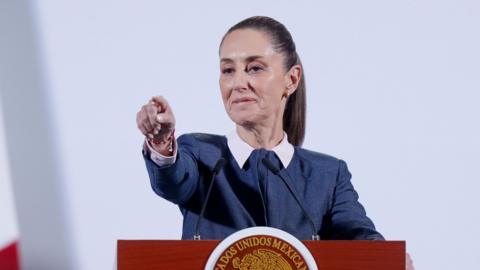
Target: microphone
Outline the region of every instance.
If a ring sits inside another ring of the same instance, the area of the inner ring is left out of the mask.
[[[287,188],[293,196],[298,204],[302,210],[302,211],[309,221],[310,221],[312,229],[312,240],[320,240],[320,236],[317,233],[317,231],[314,223],[313,220],[304,207],[292,186],[288,183],[282,174],[279,168],[276,167],[271,161],[266,158],[262,158],[262,163],[272,172],[276,175],[279,176],[287,187]]]
[[[199,233],[199,228],[204,215],[205,210],[209,199],[212,188],[214,183],[215,177],[223,167],[224,166],[226,162],[224,158],[220,158],[216,163],[213,169],[212,174],[212,178],[206,195],[204,203],[203,203],[201,211],[196,223],[195,230],[194,240],[201,240],[201,237]]]

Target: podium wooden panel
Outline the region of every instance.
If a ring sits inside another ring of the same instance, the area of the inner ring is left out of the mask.
[[[188,270],[203,269],[211,253],[220,241],[201,240],[197,241],[191,240],[118,240],[117,245],[117,264],[118,270],[161,270],[165,269]],[[310,251],[315,259],[319,270],[405,270],[405,241],[302,241]]]

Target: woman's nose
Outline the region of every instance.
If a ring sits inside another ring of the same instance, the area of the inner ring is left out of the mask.
[[[238,72],[236,72],[233,79],[233,90],[241,91],[242,90],[247,90],[248,88],[248,74],[242,71]]]

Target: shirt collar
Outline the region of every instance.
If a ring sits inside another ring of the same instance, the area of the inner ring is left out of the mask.
[[[245,164],[254,148],[241,139],[236,131],[231,131],[226,137],[228,146],[233,156],[241,168]],[[281,162],[284,168],[286,168],[292,160],[294,152],[294,147],[288,142],[288,138],[286,133],[284,131],[284,136],[281,142],[271,150],[277,155]]]

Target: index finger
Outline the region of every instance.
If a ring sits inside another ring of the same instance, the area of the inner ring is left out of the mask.
[[[169,110],[169,105],[167,101],[164,97],[160,96],[155,96],[151,98],[151,102],[155,103],[156,105],[160,107],[159,110],[159,112],[165,112],[168,108]]]

